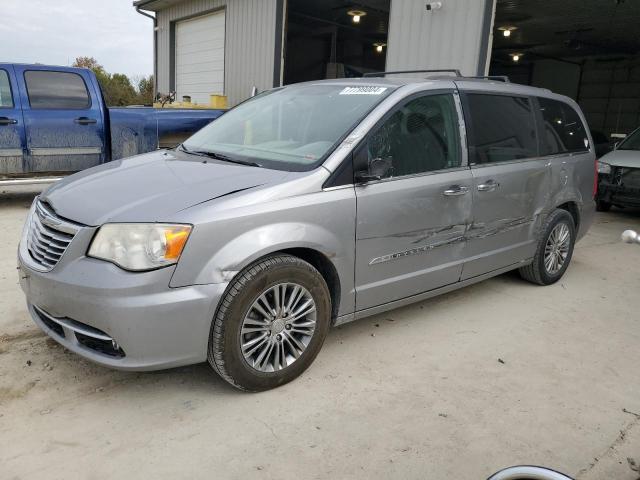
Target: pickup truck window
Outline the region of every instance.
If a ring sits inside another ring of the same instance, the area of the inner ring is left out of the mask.
[[[90,107],[91,103],[89,95],[84,81],[80,75],[74,73],[39,70],[26,71],[24,75],[27,88],[30,105],[32,109],[86,109]]]
[[[12,97],[10,84],[8,75],[6,71],[0,69],[0,108],[13,108],[14,105]]]

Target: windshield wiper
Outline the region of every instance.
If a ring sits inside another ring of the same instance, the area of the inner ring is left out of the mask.
[[[230,157],[213,151],[205,150],[192,150],[188,149],[181,143],[180,148],[186,153],[211,158],[217,160],[233,163],[249,166],[259,167],[263,166],[258,163],[254,162]]]

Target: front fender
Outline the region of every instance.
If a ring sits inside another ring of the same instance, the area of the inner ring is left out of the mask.
[[[356,214],[355,193],[353,189],[346,188],[329,191],[319,191],[286,199],[248,204],[241,208],[228,210],[220,207],[215,214],[213,210],[201,210],[194,218],[194,228],[170,283],[171,287],[179,287],[197,284],[215,284],[228,283],[243,269],[253,262],[271,253],[294,248],[306,248],[319,253],[331,262],[340,280],[340,301],[339,314],[350,313],[355,305],[354,280],[355,245],[355,218]]]
[[[271,253],[293,248],[309,248],[321,253],[331,261],[337,270],[336,259],[345,256],[344,247],[335,234],[317,225],[299,222],[285,222],[258,227],[248,231],[236,237],[220,249],[207,261],[203,265],[199,273],[194,279],[194,283],[198,284],[219,283],[227,283],[239,272],[254,261]]]

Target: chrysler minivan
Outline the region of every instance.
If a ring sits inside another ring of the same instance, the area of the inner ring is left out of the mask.
[[[583,114],[573,100],[549,91],[490,79],[436,76],[421,79],[384,76],[318,81],[271,89],[240,104],[172,150],[162,150],[96,166],[54,184],[35,199],[24,228],[18,254],[20,280],[32,318],[42,330],[70,350],[100,364],[118,369],[153,370],[207,361],[216,372],[237,388],[256,392],[279,386],[299,376],[315,360],[330,327],[419,301],[516,269],[525,280],[544,286],[560,280],[570,263],[575,242],[585,235],[594,218],[595,153]]]

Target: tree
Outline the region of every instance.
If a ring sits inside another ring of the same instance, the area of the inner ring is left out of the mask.
[[[149,75],[151,76],[141,78],[138,82],[138,104],[149,105],[153,103],[154,85],[154,79],[153,75]]]
[[[97,78],[103,93],[107,106],[125,106],[135,104],[143,104],[148,105],[153,102],[153,76],[143,77],[137,82],[137,90],[133,86],[131,81],[126,75],[118,73],[110,74],[106,72],[103,66],[99,64],[95,58],[83,56],[76,58],[72,66],[83,68],[88,68],[93,71]]]

